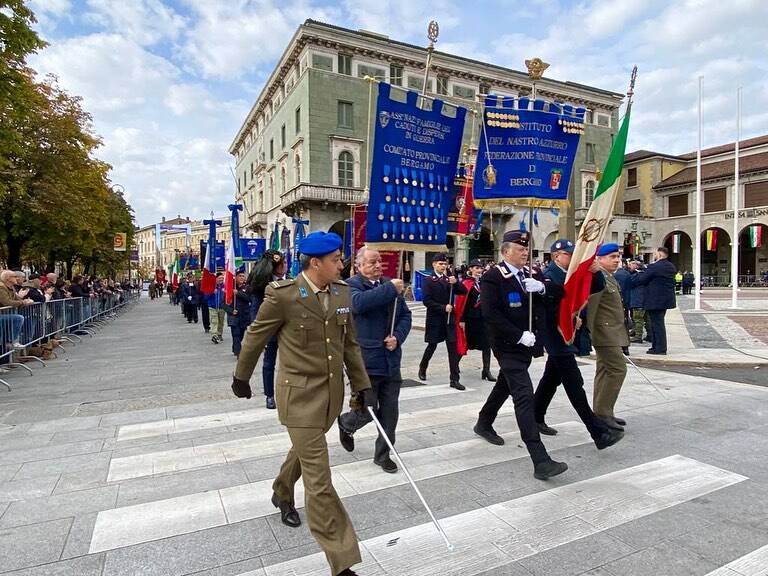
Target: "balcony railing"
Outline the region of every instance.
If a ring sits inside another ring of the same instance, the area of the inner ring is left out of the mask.
[[[350,204],[360,204],[367,203],[367,196],[364,190],[359,188],[350,188],[325,185],[303,184],[299,184],[281,195],[281,209],[284,211],[299,203],[327,203]]]

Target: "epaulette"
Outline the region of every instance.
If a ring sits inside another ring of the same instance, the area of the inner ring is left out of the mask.
[[[295,279],[287,279],[283,280],[279,280],[270,282],[270,286],[275,289],[283,288],[289,286],[293,285],[295,283]]]
[[[340,280],[334,280],[333,283],[336,284],[347,286],[349,285],[343,280],[339,279]]]

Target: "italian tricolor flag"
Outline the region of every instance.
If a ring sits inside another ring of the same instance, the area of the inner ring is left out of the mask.
[[[762,225],[757,224],[749,226],[749,230],[750,248],[758,248],[762,247]]]
[[[619,131],[615,139],[601,179],[579,233],[566,278],[564,299],[560,303],[559,320],[559,328],[566,342],[572,343],[575,336],[574,319],[586,305],[589,297],[593,274],[588,270],[595,258],[597,249],[602,242],[612,216],[623,169],[631,106],[630,102]]]
[[[234,299],[236,268],[234,248],[231,238],[228,242],[225,263],[224,287],[225,295],[225,303],[229,305],[233,305]]]
[[[174,260],[171,276],[171,284],[174,289],[178,288],[179,284],[180,266],[179,258],[178,253]]]

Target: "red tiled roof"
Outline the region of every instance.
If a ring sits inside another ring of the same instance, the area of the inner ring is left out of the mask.
[[[636,150],[638,151],[631,152],[625,155],[624,161],[627,163],[657,156],[664,157],[664,158],[681,159],[681,157],[663,153],[647,150]]]
[[[729,152],[733,152],[735,149],[735,142],[705,149],[702,150],[702,157],[706,157]],[[764,144],[768,144],[768,135],[765,135],[740,141],[740,151],[752,147]],[[687,160],[695,159],[697,156],[697,151],[679,155],[679,158]]]
[[[731,159],[702,165],[702,181],[717,179],[734,175],[734,160]],[[768,152],[761,153],[744,156],[740,156],[740,174],[743,175],[763,171],[768,171]],[[696,166],[691,166],[665,179],[654,186],[654,189],[658,189],[692,183],[696,183]]]

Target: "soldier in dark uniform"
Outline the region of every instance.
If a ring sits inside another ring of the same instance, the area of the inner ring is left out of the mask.
[[[437,254],[432,258],[433,273],[429,279],[425,280],[422,287],[423,303],[427,310],[425,333],[425,340],[428,344],[424,352],[419,368],[418,376],[420,380],[425,381],[429,363],[439,343],[445,341],[448,354],[450,373],[450,386],[459,390],[465,390],[464,386],[460,384],[459,357],[456,347],[457,336],[456,332],[455,315],[453,310],[454,298],[456,294],[466,294],[466,288],[452,275],[447,275],[448,262],[446,254]]]
[[[459,326],[464,334],[464,346],[458,350],[461,356],[469,350],[480,350],[482,354],[482,368],[481,379],[493,382],[497,381],[490,371],[491,350],[486,334],[486,329],[483,321],[480,296],[480,282],[485,268],[479,259],[470,260],[467,270],[467,278],[461,282],[467,290],[467,295],[459,295],[456,299],[456,314],[459,319]]]
[[[516,230],[504,233],[501,250],[503,260],[483,276],[481,283],[481,306],[489,336],[492,350],[501,368],[497,381],[479,415],[473,431],[493,444],[501,445],[505,441],[493,430],[493,423],[501,407],[511,394],[518,426],[534,465],[534,477],[544,480],[568,470],[567,464],[551,460],[541,440],[535,418],[533,386],[528,371],[532,358],[542,356],[544,351],[534,331],[539,331],[544,318],[542,296],[548,292],[552,295],[562,292],[562,288],[552,284],[539,274],[537,278],[529,277],[525,265],[528,260],[528,232]],[[533,331],[529,325],[529,295],[533,293]]]
[[[611,428],[595,415],[589,404],[583,387],[584,382],[575,357],[577,350],[572,344],[567,344],[558,328],[560,301],[564,293],[559,290],[548,290],[544,297],[546,316],[542,338],[548,355],[544,372],[536,389],[534,400],[536,420],[540,434],[555,435],[558,431],[545,423],[545,415],[558,386],[562,383],[568,398],[593,439],[598,449],[604,449],[618,442],[623,436],[622,432]],[[557,286],[564,286],[567,272],[574,249],[574,243],[566,239],[558,239],[551,246],[552,260],[544,273],[545,277]],[[594,261],[589,270],[593,276],[591,292],[596,293],[604,289],[605,281],[598,263]],[[577,317],[576,325],[581,326],[581,318]]]
[[[300,245],[302,272],[295,280],[274,281],[268,286],[255,321],[248,326],[234,375],[232,389],[238,397],[251,398],[249,381],[260,356],[273,335],[277,335],[280,350],[276,394],[277,411],[280,421],[287,429],[292,446],[273,485],[272,504],[280,509],[283,524],[296,528],[301,522],[294,503],[294,485],[302,477],[305,489],[305,508],[310,531],[324,552],[333,576],[356,576],[350,567],[361,561],[357,537],[345,509],[332,484],[326,434],[341,413],[344,397],[343,372],[347,373],[353,394],[359,395],[362,410],[374,405],[375,400],[365,368],[351,315],[350,288],[337,278],[342,266],[340,250],[342,239],[334,233],[313,232],[303,239]]]

